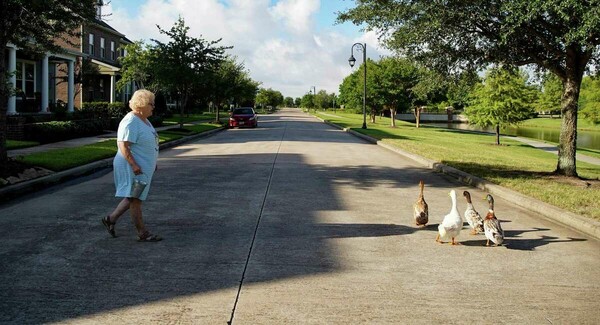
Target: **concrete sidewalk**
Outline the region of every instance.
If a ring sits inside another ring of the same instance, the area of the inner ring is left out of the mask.
[[[519,141],[526,144],[553,154],[558,155],[558,149],[555,145],[535,140],[527,138],[511,136],[503,136],[503,137]],[[596,165],[600,165],[600,159],[593,157],[577,153],[576,156],[576,160]]]

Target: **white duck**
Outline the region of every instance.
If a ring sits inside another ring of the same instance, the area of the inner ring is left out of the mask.
[[[470,193],[468,191],[464,191],[463,194],[467,202],[467,207],[464,214],[464,217],[472,229],[471,234],[473,235],[484,232],[483,223],[483,219],[473,206]]]
[[[459,234],[462,228],[463,224],[462,218],[458,211],[456,201],[456,193],[453,189],[449,194],[452,200],[452,207],[449,214],[445,216],[442,222],[438,227],[438,235],[436,239],[437,242],[443,243],[443,240],[447,240],[451,238],[451,244],[455,245],[459,244],[454,240]]]
[[[499,220],[496,218],[494,210],[494,199],[489,193],[486,197],[489,204],[489,210],[487,214],[483,224],[485,233],[487,240],[486,246],[490,246],[490,240],[497,246],[502,244],[504,240],[504,233]]]

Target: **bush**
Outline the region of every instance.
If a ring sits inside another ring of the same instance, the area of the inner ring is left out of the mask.
[[[116,118],[121,119],[129,112],[129,108],[123,103],[117,102],[113,103],[105,102],[87,102],[83,103],[82,107],[79,112],[81,116],[88,119],[92,118],[97,119],[103,119]]]
[[[42,143],[48,143],[60,141],[82,137],[91,136],[102,134],[106,123],[102,120],[96,119],[91,119],[89,120],[61,121],[55,121],[38,123],[26,124],[25,127],[25,136],[26,140],[35,141]]]

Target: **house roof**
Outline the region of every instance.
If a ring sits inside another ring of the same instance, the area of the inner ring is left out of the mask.
[[[132,41],[128,39],[125,35],[121,33],[105,22],[101,20],[97,19],[95,19],[92,23],[104,29],[106,29],[115,34],[120,36],[122,40],[126,43],[133,43]]]

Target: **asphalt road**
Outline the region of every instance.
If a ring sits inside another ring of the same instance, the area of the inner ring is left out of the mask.
[[[111,170],[82,178],[0,205],[0,323],[159,323],[182,324],[250,324],[463,323],[486,324],[597,324],[600,314],[600,243],[498,198],[495,207],[507,235],[505,247],[485,247],[484,236],[470,236],[466,227],[458,239],[460,246],[435,243],[437,225],[452,206],[447,192],[470,190],[480,213],[486,212],[485,193],[459,184],[452,179],[423,168],[419,164],[326,125],[298,111],[288,110],[260,118],[258,129],[235,129],[161,152],[149,199],[144,205],[144,217],[150,229],[166,238],[160,243],[138,243],[128,215],[123,217],[117,226],[118,238],[110,238],[99,221],[116,205]],[[420,229],[413,225],[412,210],[421,178],[426,183],[425,197],[430,207],[430,226]],[[465,211],[465,202],[459,194],[459,211]]]

